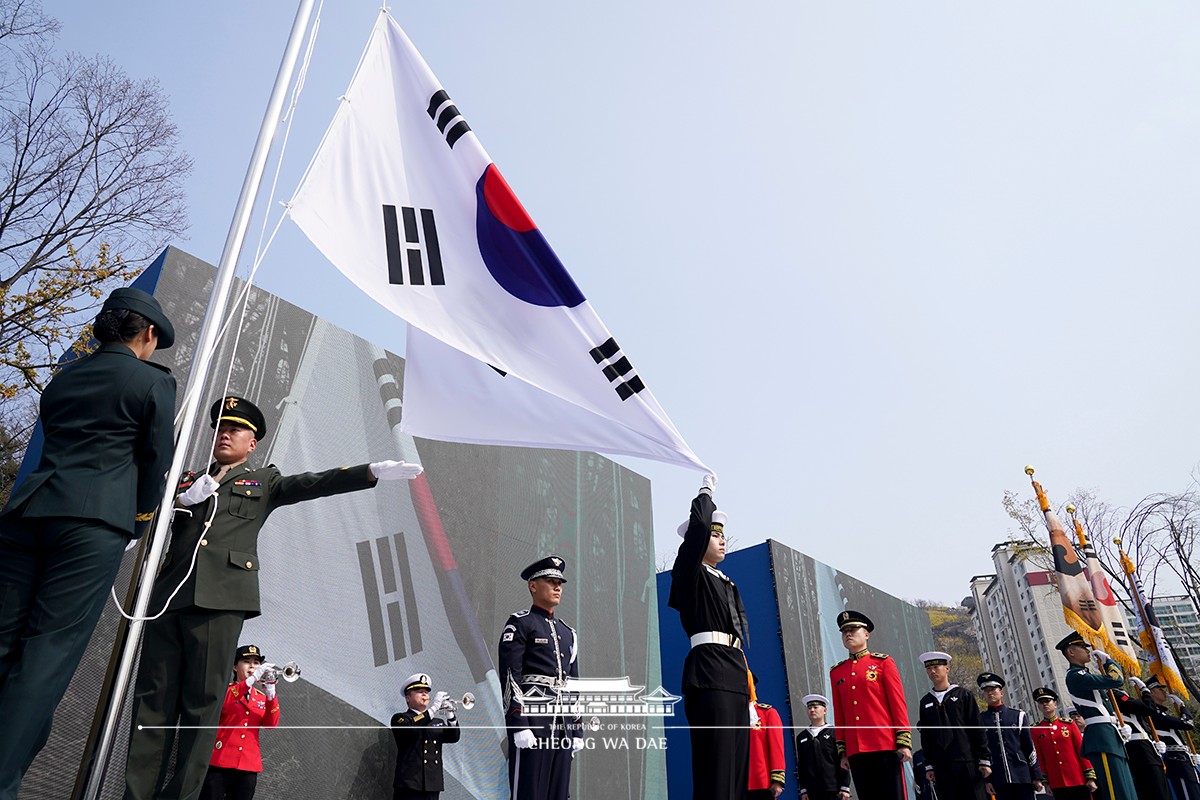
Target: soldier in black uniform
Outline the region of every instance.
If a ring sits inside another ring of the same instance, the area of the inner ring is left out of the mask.
[[[513,800],[566,800],[569,792],[571,763],[576,752],[583,748],[582,719],[557,709],[559,694],[568,679],[578,679],[578,639],[574,630],[553,613],[560,602],[566,564],[560,556],[548,556],[522,570],[521,578],[527,582],[532,601],[530,609],[512,614],[504,625],[499,646],[498,667],[504,701],[508,734],[510,791]],[[543,713],[526,713],[525,706],[544,706]],[[562,694],[563,704],[569,704],[568,695]]]
[[[76,669],[101,612],[129,541],[144,534],[160,501],[173,452],[173,424],[176,384],[168,370],[147,360],[156,349],[168,349],[174,342],[174,329],[153,296],[133,288],[113,290],[92,327],[101,344],[97,351],[68,365],[52,379],[39,400],[44,442],[39,464],[12,493],[0,520],[0,721],[0,798],[15,798],[21,778],[49,736],[53,714]]]
[[[917,727],[920,733],[925,762],[925,778],[932,782],[939,797],[966,800],[985,800],[985,780],[991,775],[991,757],[986,736],[981,726],[979,709],[974,693],[949,681],[949,667],[952,657],[946,652],[932,651],[920,655],[933,688],[920,699]]]
[[[725,800],[742,797],[748,784],[750,677],[742,647],[747,642],[748,622],[738,589],[730,579],[716,567],[725,557],[725,513],[717,511],[712,496],[716,477],[708,475],[692,504],[688,522],[681,529],[684,538],[674,563],[668,605],[677,610],[691,646],[684,663],[682,687],[691,743],[693,799],[700,800]]]
[[[1160,739],[1166,748],[1163,758],[1166,765],[1167,777],[1175,800],[1200,800],[1200,779],[1196,767],[1197,758],[1191,751],[1188,743],[1190,734],[1194,729],[1190,714],[1180,702],[1177,708],[1179,715],[1173,715],[1166,705],[1171,697],[1166,686],[1155,675],[1147,684],[1141,684],[1140,680],[1131,679],[1143,692],[1143,700],[1155,710],[1154,722],[1158,730]]]
[[[1146,702],[1133,698],[1121,688],[1113,690],[1117,707],[1121,713],[1126,727],[1124,746],[1127,754],[1128,764],[1139,800],[1173,800],[1166,774],[1166,768],[1163,757],[1167,747],[1155,739],[1155,730],[1150,723],[1154,720],[1155,710]]]
[[[422,673],[409,676],[403,689],[408,710],[393,715],[390,724],[397,746],[397,756],[393,800],[435,800],[444,788],[442,745],[459,742],[461,734],[455,712],[446,692],[438,692],[431,704],[430,700],[431,682],[428,675]]]
[[[842,765],[833,729],[826,723],[828,699],[818,694],[808,694],[803,699],[810,724],[796,735],[795,746],[798,783],[801,800],[847,800],[850,793],[850,772]]]
[[[236,648],[244,620],[260,615],[257,544],[260,530],[274,509],[300,502],[374,487],[378,481],[419,476],[421,466],[389,461],[284,477],[274,465],[255,469],[244,463],[266,433],[266,420],[259,409],[246,399],[231,395],[213,404],[209,416],[217,431],[212,464],[207,473],[186,473],[180,484],[170,546],[150,599],[151,616],[166,608],[166,614],[147,623],[135,687],[132,734],[126,769],[126,800],[148,800],[152,797],[195,800],[205,779],[227,681],[227,654]],[[159,793],[167,769],[177,722],[179,726],[176,768],[168,786]]]

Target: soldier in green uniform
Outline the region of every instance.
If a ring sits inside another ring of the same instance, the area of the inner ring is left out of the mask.
[[[22,776],[49,736],[54,711],[65,692],[94,629],[130,538],[143,535],[160,501],[173,452],[173,424],[176,384],[168,370],[147,360],[155,350],[172,346],[175,331],[156,300],[141,290],[123,287],[110,293],[94,323],[94,334],[101,344],[93,354],[65,366],[49,383],[39,402],[44,441],[39,464],[14,491],[0,517],[0,721],[0,798],[15,798]]]
[[[1067,672],[1065,683],[1077,710],[1085,720],[1081,752],[1092,764],[1096,772],[1098,788],[1097,796],[1106,800],[1136,800],[1136,795],[1123,743],[1111,705],[1105,695],[1108,691],[1122,686],[1124,677],[1120,667],[1102,651],[1092,652],[1083,637],[1073,632],[1061,640],[1056,647],[1072,665]],[[1087,666],[1092,659],[1096,662],[1102,674],[1089,672]]]
[[[213,450],[214,462],[205,474],[187,473],[181,482],[170,547],[152,593],[151,614],[166,608],[165,614],[147,624],[136,680],[132,733],[126,771],[126,800],[148,800],[152,797],[194,800],[200,792],[206,774],[227,682],[228,654],[236,648],[244,620],[260,615],[257,542],[260,529],[276,508],[313,499],[375,487],[378,480],[411,479],[422,473],[420,465],[391,461],[285,476],[273,465],[252,469],[245,462],[267,431],[262,412],[247,399],[230,395],[214,404],[209,415],[217,433]],[[179,726],[176,770],[164,791],[159,791],[166,773],[177,722]]]

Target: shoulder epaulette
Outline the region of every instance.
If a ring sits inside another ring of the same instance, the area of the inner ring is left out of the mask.
[[[883,659],[887,659],[891,657],[887,654],[879,652],[871,652],[871,655],[876,658]]]
[[[760,708],[766,709],[770,709],[773,707],[770,705],[765,703],[757,702],[756,700],[756,705]]]
[[[513,613],[511,616],[519,618],[526,616],[530,613],[528,609],[524,609]]]
[[[847,658],[840,661],[835,664],[831,667],[831,672],[833,668],[834,669],[835,669],[843,664],[848,662],[851,659]]]

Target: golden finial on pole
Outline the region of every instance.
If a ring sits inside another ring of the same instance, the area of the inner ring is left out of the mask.
[[[1074,515],[1076,511],[1075,505],[1069,502],[1066,507],[1067,513]]]
[[[1114,537],[1113,541],[1119,548],[1122,544],[1122,538],[1118,536],[1119,537]]]
[[[1035,468],[1031,465],[1025,465],[1024,471],[1027,475],[1031,477],[1035,474]]]

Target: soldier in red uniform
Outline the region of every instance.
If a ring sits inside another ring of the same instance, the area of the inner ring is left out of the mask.
[[[906,792],[903,764],[912,760],[912,740],[903,688],[895,662],[887,654],[869,652],[867,643],[874,626],[870,619],[860,612],[847,610],[838,614],[837,621],[849,658],[835,665],[830,672],[834,705],[834,720],[838,749],[851,773],[857,795],[870,800],[904,800]]]
[[[1053,691],[1045,687],[1034,690],[1033,696],[1044,718],[1030,728],[1039,764],[1053,793],[1055,800],[1090,800],[1092,792],[1097,790],[1096,774],[1090,762],[1081,753],[1082,735],[1075,723],[1060,719],[1057,714],[1058,695]]]
[[[777,710],[768,704],[752,701],[753,711],[749,741],[749,800],[773,800],[781,794],[785,787],[786,770],[782,721]],[[758,679],[755,674],[754,683],[757,688]]]
[[[234,680],[227,690],[220,716],[219,727],[208,771],[200,796],[201,800],[251,800],[255,792],[258,775],[263,770],[259,741],[259,728],[277,726],[279,721],[279,704],[276,694],[276,671],[274,665],[265,663],[261,652],[254,644],[238,648],[234,665]],[[255,687],[256,683],[263,685],[263,692]]]

